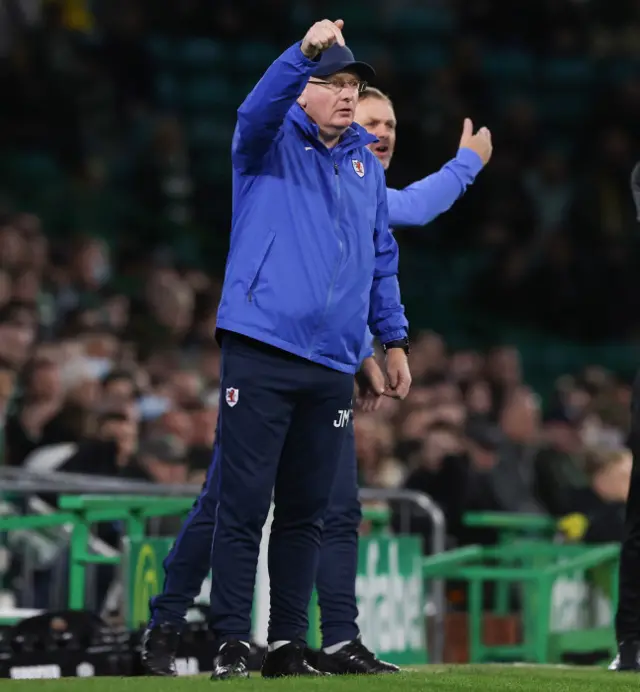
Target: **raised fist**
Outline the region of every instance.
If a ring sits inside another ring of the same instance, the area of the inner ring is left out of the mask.
[[[310,59],[314,59],[321,53],[336,43],[341,46],[346,45],[342,34],[342,30],[344,26],[344,21],[339,19],[334,22],[326,19],[314,24],[308,31],[302,41],[301,48],[304,55]]]

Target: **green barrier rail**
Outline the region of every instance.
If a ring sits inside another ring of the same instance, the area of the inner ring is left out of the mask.
[[[498,530],[500,534],[536,533],[547,534],[551,534],[556,530],[557,520],[551,517],[546,516],[523,514],[492,512],[486,512],[484,513],[469,513],[464,516],[463,520],[465,525],[470,527],[485,528],[492,528]]]
[[[31,515],[0,517],[0,532],[19,530],[37,530],[67,525],[71,527],[68,608],[80,610],[84,607],[86,587],[86,570],[88,565],[97,564],[117,565],[121,563],[121,556],[102,556],[89,551],[89,541],[91,526],[97,523],[123,521],[124,535],[129,541],[145,538],[146,523],[148,519],[166,516],[185,516],[193,506],[193,498],[111,495],[66,495],[60,497],[58,504],[61,511],[45,515]],[[380,506],[363,506],[363,519],[371,523],[374,532],[382,532],[389,526],[390,514],[388,508]]]
[[[466,526],[477,528],[494,529],[498,534],[498,543],[504,546],[524,536],[549,539],[557,532],[557,520],[551,517],[539,515],[493,512],[485,512],[483,513],[469,513],[464,516],[463,521]],[[503,615],[508,612],[509,595],[510,585],[507,581],[502,580],[495,583],[496,597],[496,612]]]
[[[610,615],[607,623],[593,623],[564,631],[554,631],[551,626],[554,590],[564,582],[577,593],[589,588],[590,592],[579,607],[582,615],[589,616],[595,591],[607,596],[610,614],[617,601],[617,577],[620,548],[618,544],[592,546],[581,544],[565,544],[538,537],[555,533],[556,521],[545,517],[488,513],[465,516],[465,525],[498,529],[501,541],[496,547],[469,546],[427,558],[423,561],[423,575],[429,579],[448,579],[466,582],[468,586],[469,636],[469,656],[472,663],[515,660],[543,663],[560,662],[566,653],[606,652],[615,654],[615,639]],[[515,584],[521,589],[523,643],[509,646],[488,646],[482,640],[485,593],[484,587],[489,582],[494,587],[493,614],[506,615],[509,611],[510,590]]]

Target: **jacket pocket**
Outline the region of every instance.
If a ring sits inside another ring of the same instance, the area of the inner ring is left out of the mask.
[[[270,230],[267,235],[259,253],[257,256],[257,260],[251,271],[249,278],[247,294],[247,298],[250,303],[252,301],[254,292],[259,280],[261,271],[266,261],[275,238],[275,231]]]

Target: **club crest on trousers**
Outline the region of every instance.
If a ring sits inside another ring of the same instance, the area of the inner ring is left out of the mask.
[[[234,407],[238,403],[239,397],[239,389],[231,387],[226,388],[225,397],[226,402],[229,407]]]

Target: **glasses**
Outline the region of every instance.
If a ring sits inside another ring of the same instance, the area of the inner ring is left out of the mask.
[[[341,92],[344,88],[361,93],[367,89],[367,82],[356,79],[341,79],[327,80],[315,79],[308,82],[311,84],[315,84],[327,87],[336,94]]]

